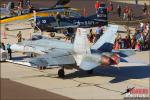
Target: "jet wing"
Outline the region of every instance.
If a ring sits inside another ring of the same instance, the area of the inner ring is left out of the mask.
[[[64,50],[58,49],[54,49],[52,50],[51,50],[46,54],[36,57],[37,58],[28,59],[28,62],[33,66],[46,66],[46,68],[51,68],[51,66],[58,65],[65,65],[74,64],[76,63],[73,56],[72,56],[71,52]]]
[[[97,67],[98,65],[99,67],[99,64],[95,62],[90,61],[90,62],[85,60],[84,62],[83,60],[80,66],[81,69],[86,71],[91,70]]]
[[[81,63],[80,64],[80,69],[85,70],[86,71],[91,70],[99,66],[100,64],[100,63],[99,59],[92,56],[84,56]]]

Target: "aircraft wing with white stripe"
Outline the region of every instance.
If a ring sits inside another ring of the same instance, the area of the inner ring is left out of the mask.
[[[51,66],[56,65],[65,65],[74,64],[76,63],[73,56],[72,56],[71,52],[64,50],[56,49],[54,49],[50,51],[46,54],[39,56],[35,58],[28,59],[27,63],[28,62],[33,66],[45,66],[47,68],[51,68]]]

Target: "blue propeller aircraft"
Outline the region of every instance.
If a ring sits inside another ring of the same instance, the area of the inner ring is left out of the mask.
[[[88,27],[92,27],[102,25],[100,26],[108,25],[107,16],[107,7],[106,9],[105,4],[101,4],[102,6],[97,10],[97,14],[87,17],[82,16],[76,11],[69,9],[71,8],[67,8],[59,9],[55,10],[55,13],[58,13],[62,16],[61,17],[59,20],[60,20],[60,24],[58,26],[57,18],[53,16],[43,17],[36,17],[36,26],[43,31],[54,32],[58,32],[56,31],[60,28],[59,27],[63,28],[74,27],[72,28],[77,27],[84,28]],[[54,11],[52,10],[51,10],[52,12]],[[54,15],[57,16],[56,14]],[[66,12],[68,13],[65,13]]]

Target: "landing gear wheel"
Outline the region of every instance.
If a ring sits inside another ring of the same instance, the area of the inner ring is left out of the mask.
[[[89,74],[93,74],[93,69],[86,72]]]
[[[7,31],[9,31],[9,28],[7,27],[4,29]]]
[[[50,35],[51,37],[55,37],[55,33],[53,32],[51,32]]]
[[[60,69],[59,68],[58,73],[59,78],[64,78],[65,76],[65,74],[64,69]]]

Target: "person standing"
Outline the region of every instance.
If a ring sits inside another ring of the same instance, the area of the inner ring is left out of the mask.
[[[11,2],[10,10],[11,9],[12,11],[15,7],[15,6],[14,2]]]
[[[22,35],[20,30],[19,33],[18,32],[17,37],[18,43],[22,41]]]
[[[122,39],[120,34],[117,34],[117,36],[114,43],[114,48],[113,46],[114,50],[118,50],[122,48],[123,48],[124,45],[122,45]]]
[[[113,4],[110,0],[109,7],[110,5],[110,11],[113,11]]]
[[[128,21],[131,21],[133,18],[133,11],[131,7],[128,12]]]
[[[58,27],[60,27],[61,18],[61,14],[58,12],[57,11],[56,20]]]
[[[145,42],[146,50],[150,50],[150,29],[149,32],[148,31],[145,38]]]
[[[136,43],[136,39],[134,34],[131,39],[131,48],[134,49],[135,49]]]
[[[30,0],[25,0],[25,4],[27,7],[31,5]]]
[[[119,4],[117,8],[118,16],[119,17],[121,17],[121,6]]]
[[[98,39],[99,39],[103,32],[102,31],[102,27],[100,26],[99,25],[96,29],[96,31],[94,43],[96,43]]]
[[[34,9],[33,5],[29,4],[31,5],[28,5],[29,12],[32,13],[33,13]]]
[[[135,4],[137,5],[138,4],[138,0],[135,0]]]
[[[19,0],[18,6],[19,5],[22,9],[24,5],[24,1],[23,0]]]
[[[143,12],[145,16],[147,13],[147,5],[148,4],[144,3]]]
[[[129,8],[127,5],[124,9],[124,15],[123,19],[126,20],[128,16]]]
[[[97,11],[100,6],[100,4],[99,0],[96,0],[95,7],[96,11],[97,13]]]
[[[12,46],[8,43],[7,45],[7,49],[9,56],[10,61],[12,58],[12,51],[10,47]]]
[[[117,50],[121,49],[121,44],[120,39],[116,39],[115,42],[114,46],[114,50]]]
[[[92,29],[90,29],[90,35],[89,33],[88,38],[91,44],[92,42],[93,44],[94,36]]]
[[[1,47],[4,51],[5,49],[5,45],[2,41],[1,46]]]
[[[18,16],[22,15],[22,11],[23,9],[22,4],[23,3],[19,2],[17,9]]]

